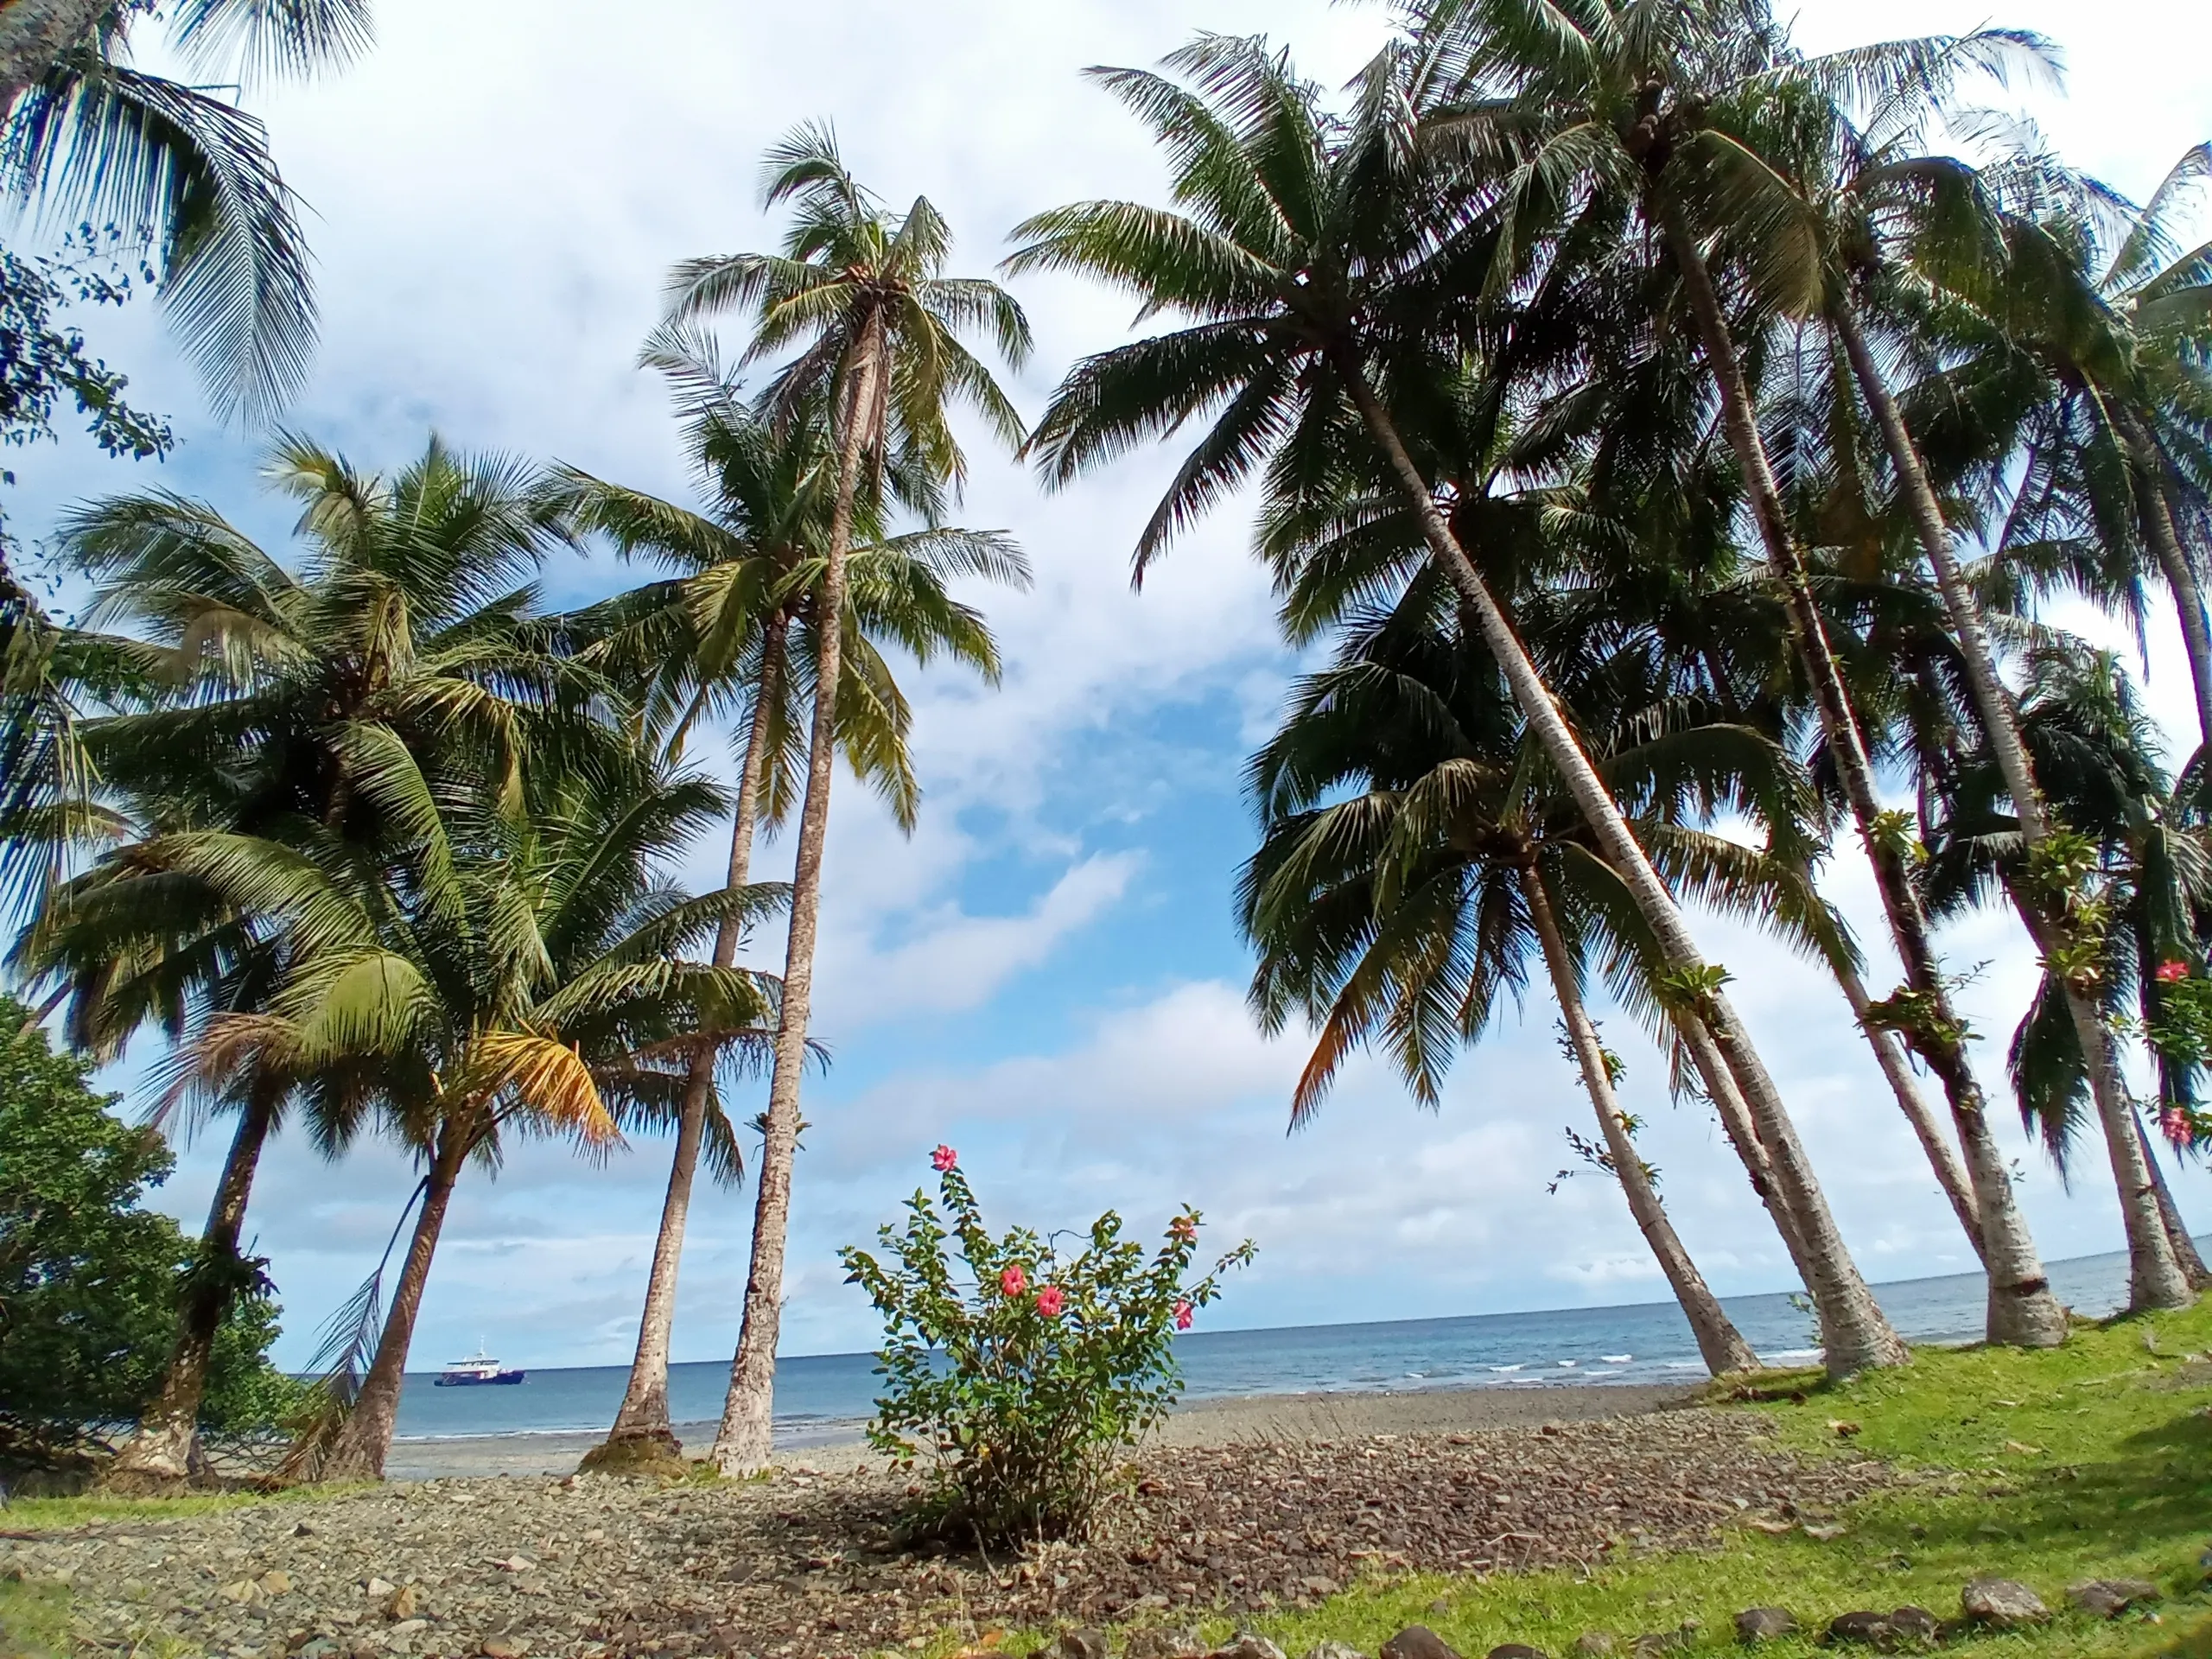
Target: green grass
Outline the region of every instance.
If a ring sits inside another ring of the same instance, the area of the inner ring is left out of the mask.
[[[1908,1471],[1961,1471],[1963,1481],[1885,1491],[1843,1511],[1844,1535],[1827,1542],[1732,1528],[1717,1552],[1625,1561],[1588,1575],[1559,1571],[1488,1580],[1431,1578],[1357,1586],[1316,1608],[1259,1622],[1259,1628],[1294,1656],[1331,1638],[1370,1652],[1405,1624],[1426,1623],[1470,1659],[1511,1640],[1561,1655],[1580,1632],[1605,1630],[1623,1639],[1700,1621],[1695,1651],[1732,1648],[1734,1612],[1759,1605],[1790,1607],[1808,1634],[1758,1649],[1775,1659],[1825,1652],[1810,1637],[1840,1611],[1914,1604],[1953,1617],[1966,1580],[1985,1572],[2027,1581],[2058,1611],[2044,1630],[1962,1638],[1944,1651],[2009,1659],[2152,1656],[2212,1659],[2212,1604],[2201,1558],[2212,1541],[2212,1360],[2184,1365],[2183,1356],[2212,1351],[2212,1301],[2189,1312],[2080,1330],[2066,1349],[2045,1355],[1984,1350],[1923,1351],[1910,1369],[1874,1375],[1837,1388],[1808,1387],[1802,1401],[1736,1406],[1769,1416],[1784,1440],[1814,1455],[1878,1458]],[[2087,1577],[2147,1577],[2166,1591],[2160,1622],[2093,1622],[2064,1605],[2065,1585]],[[1847,1439],[1829,1425],[1856,1424]]]
[[[67,1649],[67,1593],[57,1587],[0,1581],[0,1659],[54,1659]]]
[[[296,1486],[270,1492],[251,1491],[192,1494],[172,1497],[131,1497],[91,1494],[79,1497],[15,1499],[0,1516],[0,1525],[13,1530],[40,1531],[63,1529],[97,1521],[124,1519],[176,1518],[250,1506],[326,1498],[348,1491],[376,1490],[373,1482]]]

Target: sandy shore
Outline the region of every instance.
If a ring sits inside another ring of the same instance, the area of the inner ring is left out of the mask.
[[[1377,1393],[1329,1392],[1210,1399],[1190,1402],[1173,1414],[1155,1439],[1165,1446],[1214,1447],[1284,1440],[1338,1440],[1378,1434],[1470,1432],[1558,1422],[1599,1421],[1649,1413],[1684,1401],[1691,1391],[1676,1386],[1595,1384]],[[601,1435],[580,1432],[397,1441],[387,1462],[387,1475],[397,1480],[569,1473]],[[855,1468],[868,1459],[860,1425],[855,1423],[810,1429],[782,1449],[782,1462],[830,1471]],[[697,1456],[711,1441],[715,1426],[704,1422],[676,1427],[688,1452]]]

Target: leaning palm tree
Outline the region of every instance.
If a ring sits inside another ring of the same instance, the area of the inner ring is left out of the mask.
[[[1212,416],[1138,541],[1138,577],[1178,531],[1255,473],[1283,492],[1333,453],[1362,454],[1417,518],[1427,552],[1466,606],[1541,750],[1582,813],[1741,1082],[1790,1208],[1811,1245],[1810,1285],[1838,1375],[1907,1359],[1844,1245],[1778,1092],[1723,988],[1726,974],[1701,957],[1684,918],[1453,527],[1440,496],[1452,461],[1411,445],[1393,406],[1431,397],[1437,355],[1417,346],[1439,305],[1514,287],[1522,251],[1489,226],[1471,228],[1417,124],[1399,59],[1389,58],[1368,80],[1356,120],[1341,123],[1323,112],[1319,92],[1261,41],[1205,37],[1168,61],[1192,82],[1136,70],[1099,71],[1100,79],[1150,124],[1168,156],[1179,212],[1124,201],[1087,201],[1035,216],[1007,268],[1087,273],[1135,295],[1146,315],[1185,318],[1184,325],[1085,359],[1068,373],[1031,444],[1056,485],[1202,415]]]
[[[2131,1020],[2150,1040],[2164,1109],[2188,1102],[2194,1095],[2197,1059],[2168,1053],[2163,1039],[2169,990],[2160,970],[2192,976],[2202,953],[2203,919],[2212,910],[2212,849],[2206,838],[2201,758],[2176,779],[2167,775],[2154,722],[2134,696],[2115,656],[2057,635],[2043,641],[2033,658],[2033,688],[2021,707],[2021,729],[2054,811],[2070,826],[2065,835],[2094,895],[2094,939],[2070,963],[2116,1024]],[[1961,757],[1948,783],[1946,818],[1933,868],[1936,893],[1948,906],[1962,906],[1985,888],[2012,893],[2030,881],[2017,812],[2006,813],[2003,774],[1986,748]],[[2021,1114],[2063,1172],[2088,1114],[2089,1079],[2069,1024],[2058,965],[2052,963],[2013,1039],[2010,1057]],[[2206,1287],[2206,1268],[2174,1204],[2139,1114],[2131,1114],[2133,1143],[2144,1163],[2159,1224],[2193,1288]]]
[[[302,557],[283,563],[207,505],[168,493],[115,498],[76,510],[61,524],[60,550],[97,583],[85,626],[56,640],[56,684],[69,717],[52,734],[84,788],[48,812],[48,867],[92,852],[100,860],[70,884],[49,888],[13,956],[16,971],[71,998],[68,1033],[81,1048],[108,1056],[149,1020],[180,1035],[200,1017],[251,1013],[270,991],[276,946],[190,874],[147,865],[146,842],[184,833],[239,833],[281,845],[383,847],[421,809],[365,786],[397,755],[451,775],[490,777],[512,795],[526,752],[550,757],[602,743],[582,718],[603,683],[557,657],[531,611],[531,575],[556,536],[535,470],[499,457],[466,458],[433,442],[421,460],[389,478],[365,474],[306,440],[286,439],[270,457],[270,482],[301,505]],[[118,1458],[118,1477],[148,1484],[188,1476],[206,1357],[238,1279],[238,1241],[259,1155],[285,1109],[286,1090],[255,1086],[214,1092],[207,1103],[238,1118],[160,1403]]]
[[[1316,1046],[1293,1100],[1294,1125],[1318,1110],[1343,1059],[1357,1046],[1382,1042],[1419,1100],[1433,1108],[1454,1047],[1479,1039],[1506,995],[1522,993],[1532,954],[1544,963],[1599,1126],[1603,1165],[1615,1174],[1713,1373],[1749,1369],[1758,1363],[1681,1246],[1616,1096],[1614,1069],[1582,998],[1591,955],[1648,1011],[1662,972],[1618,874],[1592,851],[1588,831],[1540,758],[1487,655],[1425,619],[1436,584],[1424,576],[1393,614],[1355,626],[1334,668],[1302,683],[1281,729],[1250,767],[1266,834],[1240,885],[1240,918],[1260,952],[1251,999],[1269,1029],[1301,1015],[1317,1029]],[[1640,799],[1639,839],[1706,897],[1748,913],[1776,914],[1777,866],[1747,849],[1669,820],[1688,798],[1709,802],[1748,753],[1757,770],[1775,768],[1779,756],[1742,728],[1705,728],[1662,733],[1615,749],[1604,762],[1609,781]]]
[[[836,454],[836,481],[818,575],[804,586],[816,617],[813,708],[794,873],[782,1007],[764,1139],[745,1311],[714,1460],[729,1474],[765,1467],[772,1454],[772,1388],[790,1202],[830,803],[843,685],[845,629],[822,620],[846,617],[852,580],[849,561],[861,511],[902,454],[928,476],[957,486],[965,463],[949,421],[953,404],[965,402],[1007,442],[1019,443],[1022,423],[987,368],[960,340],[969,329],[988,329],[1001,356],[1018,367],[1031,348],[1027,322],[1012,298],[988,281],[944,276],[950,232],[927,198],[919,198],[893,217],[847,172],[829,129],[804,126],[770,152],[765,166],[765,203],[796,208],[781,254],[743,254],[687,261],[671,277],[671,320],[696,319],[734,308],[751,314],[754,332],[741,362],[779,361],[760,398],[768,418],[788,428],[811,409],[826,408]]]
[[[1960,49],[1954,41],[1907,41],[1806,63],[1789,49],[1783,30],[1756,5],[1587,0],[1549,31],[1530,28],[1531,0],[1445,0],[1426,17],[1425,40],[1459,64],[1462,83],[1431,118],[1439,127],[1512,132],[1527,156],[1502,188],[1512,219],[1544,207],[1567,189],[1618,194],[1634,200],[1670,264],[1719,401],[1719,424],[1739,467],[1749,517],[1785,597],[1826,749],[1872,870],[1908,983],[1889,1007],[1900,1031],[1942,1081],[1967,1153],[1987,1256],[1999,1284],[1991,1303],[1993,1339],[2045,1346],[2063,1340],[2065,1326],[1988,1132],[1983,1101],[1903,842],[1888,833],[1868,745],[1760,425],[1754,366],[1744,351],[1726,284],[1748,287],[1762,315],[1816,308],[1822,266],[1804,228],[1800,200],[1737,135],[1759,128],[1759,111],[1835,80],[1856,86],[1923,83],[1929,55]]]
[[[664,332],[646,353],[675,381],[695,482],[711,505],[699,512],[570,470],[556,486],[572,525],[607,538],[626,558],[646,558],[675,572],[572,620],[587,657],[639,691],[647,730],[672,759],[700,719],[734,715],[743,733],[725,887],[747,887],[756,827],[782,823],[794,799],[792,755],[810,686],[818,683],[815,602],[836,492],[836,448],[817,408],[781,424],[742,404],[703,346]],[[881,493],[870,486],[856,504],[839,655],[842,667],[836,722],[847,766],[882,793],[902,830],[912,827],[918,794],[906,755],[907,707],[880,648],[894,643],[925,666],[943,653],[997,683],[1000,659],[984,619],[948,591],[947,581],[965,575],[1027,587],[1030,569],[1018,546],[994,533],[931,527],[894,537],[880,534]],[[607,1440],[585,1457],[587,1468],[679,1457],[668,1414],[667,1374],[678,1268],[714,1071],[713,1053],[702,1048],[687,1076],[667,1190],[628,1384]],[[741,936],[734,916],[717,930],[712,961],[733,967]],[[927,505],[932,480],[894,466],[890,483],[916,482]]]

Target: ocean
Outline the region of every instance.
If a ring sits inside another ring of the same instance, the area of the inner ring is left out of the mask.
[[[1190,1333],[1176,1339],[1188,1399],[1289,1393],[1689,1382],[1703,1373],[1691,1333],[1677,1306],[1670,1302],[1387,1322]],[[626,1386],[626,1366],[534,1370],[516,1387],[434,1388],[431,1372],[410,1373],[399,1406],[397,1438],[420,1440],[603,1430],[612,1421]],[[791,1446],[851,1436],[852,1426],[871,1415],[877,1383],[871,1353],[785,1357],[776,1372],[776,1421],[779,1440]],[[1873,1288],[1893,1324],[1910,1340],[1936,1343],[1974,1340],[1981,1331],[1985,1288],[1979,1273],[1888,1283]],[[1764,1359],[1784,1364],[1815,1358],[1810,1320],[1783,1294],[1724,1298],[1728,1313]],[[2056,1291],[2077,1313],[2096,1318],[2119,1310],[2126,1298],[2127,1258],[2117,1253],[2047,1264]],[[727,1361],[672,1364],[670,1376],[671,1415],[685,1440],[710,1437],[728,1382]]]

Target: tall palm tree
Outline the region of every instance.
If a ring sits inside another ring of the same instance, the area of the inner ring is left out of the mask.
[[[388,479],[366,474],[304,439],[287,439],[271,454],[270,482],[300,504],[303,558],[288,567],[209,507],[167,493],[115,498],[76,510],[60,526],[61,551],[98,583],[84,628],[60,635],[54,686],[68,710],[60,763],[84,778],[80,803],[56,820],[48,862],[107,849],[74,884],[51,891],[16,948],[17,970],[72,996],[72,1040],[106,1056],[149,1020],[180,1035],[198,1019],[251,1012],[270,993],[282,946],[189,874],[147,864],[143,845],[168,835],[220,831],[282,844],[380,847],[418,821],[424,804],[371,786],[397,758],[517,789],[525,752],[549,758],[598,742],[581,719],[601,682],[551,654],[527,581],[556,533],[534,470],[505,459],[461,457],[434,442],[418,461]],[[239,1281],[238,1238],[260,1153],[283,1116],[287,1091],[256,1084],[219,1094],[211,1105],[238,1117],[159,1402],[118,1458],[118,1478],[151,1484],[187,1478],[209,1347]]]
[[[1908,286],[1954,285],[1974,302],[1951,308],[1938,337],[1957,360],[1900,399],[1891,398],[1854,303],[1894,299],[1903,262],[1885,269],[1881,242],[1860,230],[1854,266],[1840,272],[1830,308],[1953,619],[1985,741],[2015,805],[2016,826],[2035,864],[2005,889],[2032,938],[2052,961],[2095,955],[2098,945],[2073,925],[2082,909],[2050,872],[2065,862],[2066,821],[2048,812],[2020,718],[1998,675],[1969,580],[1955,553],[1932,474],[1951,473],[1986,497],[2012,497],[1994,543],[1995,573],[2015,594],[2071,584],[2139,613],[2134,546],[2158,547],[2192,445],[2185,409],[2193,397],[2200,431],[2212,416],[2212,391],[2190,368],[2185,321],[2208,289],[2188,258],[2156,277],[2143,275],[2162,245],[2165,204],[2142,220],[2111,269],[2132,273],[2100,283],[2092,273],[2096,244],[2077,213],[2037,213],[2076,187],[2044,157],[2026,156],[1987,188],[1951,162],[1911,162],[1899,188],[1886,211],[1923,244],[1902,274]],[[2092,984],[2062,970],[2050,982],[2054,1002],[2078,1027],[2069,1049],[2084,1056],[2130,1243],[2132,1305],[2148,1307],[2186,1303],[2193,1245],[2178,1249],[2161,1217],[2160,1184]],[[2170,372],[2148,374],[2120,302],[2127,280],[2139,281]],[[2203,622],[2189,563],[2176,545],[2162,564],[2182,613],[2185,639]],[[1907,415],[1915,403],[1931,413],[1936,446],[1955,450],[1964,429],[1968,451],[1932,467]],[[1908,296],[1904,321],[1926,323],[1931,308],[1922,296]],[[1942,228],[1933,236],[1914,226],[1914,218],[1934,218]],[[2149,437],[2153,425],[2171,436],[2162,447]]]
[[[1394,614],[1355,623],[1335,667],[1303,683],[1281,730],[1249,769],[1266,839],[1240,881],[1240,920],[1260,952],[1251,1001],[1270,1030],[1301,1015],[1317,1029],[1317,1045],[1293,1099],[1294,1125],[1317,1112],[1345,1055],[1371,1040],[1383,1043],[1419,1101],[1433,1108],[1454,1046],[1480,1038],[1506,994],[1521,995],[1532,953],[1544,963],[1599,1125],[1604,1155],[1715,1374],[1757,1366],[1757,1356],[1729,1320],[1676,1235],[1614,1092],[1614,1069],[1581,998],[1587,958],[1597,948],[1611,976],[1649,1009],[1661,969],[1618,874],[1592,849],[1589,832],[1543,764],[1487,654],[1431,620],[1436,581],[1420,581]],[[1688,799],[1708,799],[1758,741],[1740,730],[1706,728],[1630,741],[1605,757],[1608,779],[1643,803],[1639,838],[1701,893],[1740,911],[1773,914],[1771,868],[1743,848],[1663,820]]]
[[[1138,576],[1176,532],[1256,472],[1283,490],[1333,452],[1366,454],[1417,520],[1428,553],[1466,605],[1547,760],[1556,770],[1738,1077],[1786,1200],[1809,1247],[1810,1285],[1838,1375],[1907,1359],[1843,1244],[1779,1094],[1723,988],[1726,973],[1703,961],[1682,915],[1449,520],[1438,493],[1452,459],[1414,453],[1392,405],[1429,397],[1434,355],[1412,344],[1440,298],[1510,289],[1518,276],[1511,238],[1437,207],[1453,198],[1433,173],[1438,148],[1423,141],[1395,62],[1371,76],[1356,121],[1343,124],[1323,114],[1318,92],[1262,42],[1207,37],[1168,60],[1196,86],[1139,70],[1100,71],[1100,79],[1149,124],[1167,155],[1179,213],[1121,200],[1076,204],[1027,220],[1008,269],[1080,270],[1136,295],[1147,315],[1189,319],[1182,327],[1085,359],[1065,379],[1031,443],[1055,484],[1202,415],[1212,417],[1139,540]]]
[[[1532,0],[1455,0],[1438,9],[1430,27],[1465,67],[1461,109],[1446,105],[1445,122],[1499,117],[1484,100],[1503,99],[1511,121],[1534,128],[1529,156],[1504,189],[1512,200],[1556,194],[1567,172],[1592,188],[1632,194],[1670,261],[1719,402],[1720,425],[1740,469],[1749,514],[1785,596],[1827,750],[1871,864],[1908,981],[1900,1032],[1942,1080],[1967,1152],[1992,1280],[1991,1339],[2044,1346],[2063,1340],[2066,1327],[1987,1128],[1982,1097],[1912,875],[1908,849],[1888,833],[1868,747],[1762,433],[1752,379],[1715,271],[1716,258],[1748,267],[1764,302],[1775,306],[1793,252],[1796,195],[1783,190],[1781,226],[1756,154],[1734,137],[1734,105],[1763,105],[1800,82],[1837,71],[1798,61],[1764,12],[1732,5],[1586,0],[1551,32],[1531,29]],[[1848,72],[1859,84],[1916,69],[1932,47],[1914,42],[1852,54]]]
[[[626,558],[647,558],[676,572],[575,620],[587,654],[625,683],[642,679],[648,729],[672,759],[699,718],[734,712],[743,731],[726,887],[747,887],[756,826],[782,823],[795,796],[791,760],[808,687],[817,681],[812,584],[819,582],[836,488],[836,447],[817,409],[782,425],[741,403],[708,353],[664,335],[647,353],[677,383],[694,478],[711,507],[701,513],[569,470],[558,486],[573,525],[607,538]],[[945,583],[964,575],[1026,587],[1031,573],[1020,549],[1000,535],[937,527],[883,537],[880,492],[869,487],[856,503],[840,655],[845,681],[836,715],[846,765],[883,793],[902,830],[911,828],[919,797],[905,748],[909,712],[880,646],[894,642],[925,666],[943,652],[997,683],[997,648],[980,613],[953,598]],[[608,1440],[585,1458],[586,1467],[680,1455],[668,1416],[667,1374],[678,1267],[713,1075],[712,1054],[702,1051],[690,1065],[630,1379]],[[712,961],[734,967],[741,934],[734,917],[718,928]],[[890,484],[914,483],[927,508],[933,480],[893,467]]]
[[[2042,43],[2005,34],[1983,34],[1947,42],[1883,100],[1869,129],[1853,123],[1827,99],[1815,110],[1816,140],[1796,186],[1807,197],[1805,244],[1827,252],[1827,268],[1809,275],[1875,425],[1902,503],[1941,593],[1986,744],[2015,806],[2015,819],[2030,860],[2048,861],[2064,820],[2052,821],[1944,508],[1862,318],[1881,311],[1885,289],[1899,283],[1955,285],[1986,293],[2005,283],[2005,266],[1987,255],[2005,245],[2005,228],[1984,184],[1955,159],[1916,155],[1911,144],[1923,118],[1942,109],[1961,68],[2001,69],[2010,59],[2043,65]],[[2140,1191],[2155,1171],[2102,1029],[2074,1040],[2077,1053],[2107,1049],[2094,1084],[2130,1234],[2134,1300],[2142,1306],[2163,1305],[2174,1294],[2150,1239],[2152,1223]],[[1959,1124],[1979,1193],[1993,1190],[2006,1200],[1993,1243],[2016,1252],[2026,1239],[1999,1158],[1978,1114]],[[2184,637],[2202,636],[2203,610],[2178,549],[2164,564],[2183,613]],[[2031,882],[2012,890],[2040,911],[2031,925],[2063,950],[2063,917]],[[2139,517],[2165,524],[2163,465],[2153,465]],[[2097,1023],[2088,999],[2067,996],[2060,983],[2060,1004],[2080,1026]],[[1763,186],[1783,183],[1747,150],[1738,165]],[[2123,255],[2139,270],[2150,257],[2145,246]],[[1787,186],[1762,193],[1787,211]],[[2140,233],[2147,244],[2161,215],[2152,213]]]
[[[954,403],[969,404],[1005,442],[1020,442],[1020,420],[985,365],[960,340],[963,332],[988,329],[1001,357],[1018,368],[1031,349],[1027,322],[1014,301],[989,281],[943,276],[950,245],[950,228],[925,196],[893,216],[848,173],[828,128],[803,126],[770,152],[764,167],[764,203],[796,209],[780,254],[742,254],[687,261],[671,277],[671,321],[697,319],[734,308],[751,314],[753,336],[740,363],[779,359],[760,399],[771,420],[788,427],[812,406],[827,407],[836,453],[836,483],[818,577],[806,589],[817,619],[844,618],[851,580],[848,562],[863,504],[902,454],[928,475],[957,486],[965,465],[949,419]],[[811,728],[794,872],[783,998],[764,1140],[743,1321],[714,1459],[727,1474],[766,1467],[772,1453],[772,1389],[790,1202],[832,777],[838,739],[845,629],[817,622]]]

